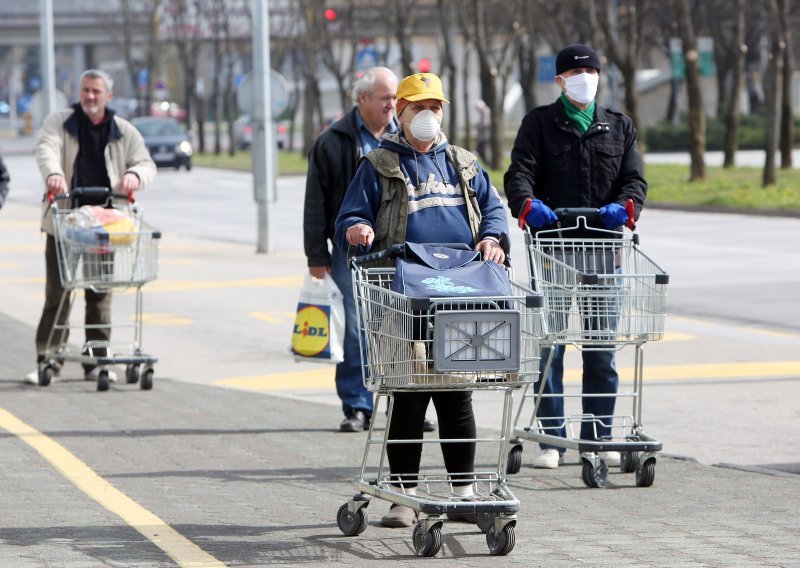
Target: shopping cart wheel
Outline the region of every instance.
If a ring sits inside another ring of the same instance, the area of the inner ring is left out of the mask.
[[[153,385],[153,380],[154,370],[149,367],[142,370],[140,378],[140,388],[143,390],[148,390],[152,389]]]
[[[422,522],[418,522],[415,526],[413,533],[413,542],[415,550],[417,556],[428,557],[434,556],[439,552],[441,545],[441,524],[435,524],[426,531],[424,530]]]
[[[53,367],[48,363],[38,369],[38,382],[39,386],[48,386],[51,382],[53,374]]]
[[[495,519],[497,515],[495,513],[487,512],[483,512],[476,515],[476,523],[478,527],[483,533],[487,533],[492,526],[494,525]]]
[[[361,507],[353,514],[349,509],[347,502],[339,508],[337,515],[337,525],[345,536],[354,536],[362,533],[367,527],[367,513],[365,507]]]
[[[129,384],[133,384],[139,381],[140,374],[140,370],[139,365],[131,364],[126,367],[126,382]]]
[[[598,460],[597,467],[588,460],[584,459],[583,461],[582,478],[587,487],[594,488],[601,488],[605,487],[608,471],[608,469],[604,461]]]
[[[521,468],[522,462],[522,455],[523,449],[521,445],[514,445],[509,452],[508,460],[507,465],[507,474],[515,474],[519,472]]]
[[[620,467],[622,473],[631,473],[636,470],[636,466],[638,459],[638,452],[621,452],[621,456]]]
[[[655,468],[656,460],[652,458],[647,460],[636,469],[636,483],[637,487],[649,487],[653,484],[655,475]]]
[[[498,531],[495,525],[490,528],[486,534],[486,541],[491,555],[502,556],[509,554],[513,550],[515,543],[515,522],[509,522]]]
[[[98,374],[97,386],[97,390],[102,392],[109,390],[109,375],[107,369],[101,369]]]

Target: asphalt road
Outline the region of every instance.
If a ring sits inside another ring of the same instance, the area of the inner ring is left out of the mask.
[[[21,376],[33,368],[33,331],[42,304],[43,241],[37,232],[41,183],[30,155],[5,156],[13,178],[10,201],[0,214],[0,351],[0,452],[5,457],[0,468],[0,566],[108,566],[215,565],[373,565],[377,562],[412,563],[408,531],[393,531],[373,526],[386,504],[376,502],[369,530],[355,539],[343,539],[332,520],[336,509],[351,493],[364,437],[336,433],[340,415],[329,368],[292,362],[286,348],[305,263],[300,232],[304,179],[279,178],[277,201],[270,204],[271,254],[255,255],[255,216],[250,175],[199,168],[190,172],[161,171],[154,186],[139,196],[147,220],[164,231],[159,279],[145,287],[144,346],[158,356],[155,389],[149,393],[121,383],[100,394],[69,365],[62,380],[45,389],[22,386]],[[800,557],[797,509],[800,493],[797,474],[800,450],[794,435],[800,425],[800,333],[795,293],[800,276],[797,219],[648,210],[640,221],[642,248],[670,273],[666,340],[645,345],[645,426],[665,444],[654,487],[635,489],[629,477],[612,473],[609,491],[583,489],[576,457],[554,473],[526,467],[511,483],[522,504],[515,551],[498,563],[534,565],[790,566]],[[486,565],[482,535],[449,527],[441,555],[471,567]],[[486,432],[497,428],[498,398],[487,392],[475,398],[479,424]],[[115,295],[115,321],[129,321],[131,294]],[[577,352],[568,353],[568,389],[577,392]],[[54,440],[87,467],[88,472],[44,443]],[[632,349],[619,353],[623,380],[630,377]],[[514,247],[518,277],[526,272],[517,231]],[[132,501],[107,499],[113,488]],[[528,443],[524,460],[536,454]]]

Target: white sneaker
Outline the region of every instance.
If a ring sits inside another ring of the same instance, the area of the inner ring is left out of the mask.
[[[38,368],[33,371],[27,374],[24,378],[24,383],[28,384],[39,385],[38,372]]]
[[[557,449],[545,449],[533,460],[532,465],[534,468],[547,469],[556,469],[560,463],[563,463],[563,456]]]
[[[84,379],[88,381],[93,381],[98,382],[99,374],[103,367],[94,367],[90,372],[86,373]],[[115,372],[109,369],[108,370],[108,381],[112,383],[117,383],[117,376]]]
[[[615,467],[620,466],[621,462],[621,456],[619,452],[613,451],[606,452],[599,452],[598,455],[609,467]]]

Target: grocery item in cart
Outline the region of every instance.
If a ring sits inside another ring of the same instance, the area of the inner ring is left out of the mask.
[[[85,205],[73,210],[65,216],[63,227],[63,237],[72,243],[84,245],[88,247],[108,245],[119,246],[128,246],[134,242],[137,229],[134,220],[119,209]]]

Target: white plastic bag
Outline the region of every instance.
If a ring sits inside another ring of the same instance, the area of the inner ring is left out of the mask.
[[[324,279],[316,279],[307,273],[297,306],[295,323],[293,329],[291,351],[297,361],[303,361],[338,364],[344,360],[343,346],[345,327],[343,296],[332,277],[326,273]]]

